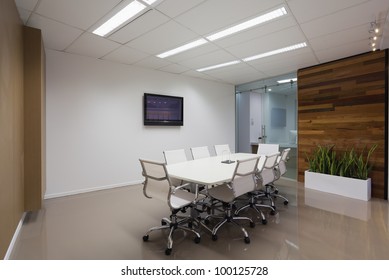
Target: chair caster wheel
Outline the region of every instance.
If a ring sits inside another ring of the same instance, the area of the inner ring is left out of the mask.
[[[215,241],[218,239],[217,235],[215,234],[216,235],[212,235],[212,240]]]
[[[274,193],[277,194],[280,192],[277,190],[275,190]]]
[[[263,225],[266,225],[267,224],[267,220],[266,219],[262,219],[262,221],[261,221]]]
[[[255,223],[254,222],[250,222],[250,227],[253,228],[255,227]]]
[[[201,238],[196,236],[194,240],[194,241],[196,244],[200,243]]]
[[[166,221],[162,220],[161,221],[161,225],[163,226],[167,225]]]
[[[245,237],[244,240],[245,243],[248,244],[250,243],[250,238],[249,237]]]
[[[149,235],[145,235],[144,234],[143,239],[144,242],[148,241],[149,237]]]
[[[288,201],[284,201],[284,205],[288,205]]]
[[[170,255],[172,250],[172,249],[167,248],[165,251],[165,255]]]
[[[270,214],[273,215],[277,214],[276,213],[276,211],[275,210],[271,210]]]

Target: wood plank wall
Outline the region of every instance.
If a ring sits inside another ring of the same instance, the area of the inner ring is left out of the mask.
[[[323,145],[335,144],[336,150],[341,151],[352,148],[359,150],[366,146],[370,147],[374,144],[378,144],[372,160],[374,166],[371,174],[372,182],[372,196],[387,199],[387,185],[386,150],[387,126],[386,121],[387,111],[387,51],[376,51],[316,66],[304,69],[298,70],[298,181],[304,182],[304,172],[308,167],[306,157],[318,144]]]

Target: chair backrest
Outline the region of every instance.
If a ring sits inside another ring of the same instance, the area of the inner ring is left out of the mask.
[[[234,196],[237,197],[249,192],[256,190],[256,183],[255,176],[257,168],[259,157],[254,157],[254,158],[243,160],[238,160],[236,166],[230,185],[233,190]]]
[[[210,157],[210,155],[209,150],[207,146],[203,146],[201,147],[193,147],[190,149],[192,154],[193,159],[198,159],[203,158]]]
[[[264,155],[270,155],[279,152],[279,144],[259,144],[258,147],[257,154]]]
[[[144,195],[148,198],[158,198],[166,201],[167,197],[168,199],[170,184],[170,180],[168,176],[166,167],[165,163],[148,160],[143,159],[139,159],[142,169],[142,174],[145,179],[143,183],[143,191]]]
[[[261,182],[263,186],[272,182],[276,179],[276,175],[275,168],[277,164],[277,159],[280,154],[279,152],[268,155],[265,155],[265,162],[264,162],[262,170],[258,170],[259,174],[258,174],[261,179]]]
[[[230,148],[228,144],[222,144],[220,145],[214,145],[216,155],[220,156],[224,154],[224,155],[226,154],[230,154],[231,152]]]
[[[178,149],[176,150],[171,150],[165,151],[163,152],[165,159],[166,164],[172,164],[187,161],[187,159],[186,154],[184,149]]]
[[[164,201],[167,201],[167,203],[171,209],[179,209],[183,207],[187,206],[191,204],[195,198],[195,194],[189,193],[186,191],[179,189],[183,186],[172,186],[165,163],[142,159],[139,159],[142,167],[142,174],[146,180],[143,183],[143,191],[144,195],[148,198],[158,198]]]
[[[283,150],[277,161],[278,167],[277,165],[278,173],[278,177],[280,177],[285,174],[287,170],[286,165],[286,163],[288,159],[288,155],[291,149],[289,148],[287,148]]]

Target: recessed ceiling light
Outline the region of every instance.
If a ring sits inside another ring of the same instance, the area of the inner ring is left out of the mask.
[[[93,33],[100,36],[104,36],[108,34],[115,29],[133,17],[146,8],[147,7],[143,4],[137,1],[133,1],[127,5],[108,20],[99,27],[93,31]]]
[[[304,43],[301,43],[283,48],[271,51],[257,55],[245,58],[242,60],[246,62],[262,58],[278,54],[286,52],[291,51],[305,47],[307,47],[307,45],[304,41]]]
[[[232,65],[237,64],[241,62],[240,60],[234,60],[236,61],[232,61],[220,64],[207,67],[201,68],[202,69],[198,69],[195,71],[201,72],[215,69],[223,67]]]
[[[179,53],[190,49],[204,44],[207,43],[207,40],[203,39],[199,39],[199,40],[194,41],[187,44],[179,47],[157,55],[157,57],[161,58],[165,58]]]
[[[291,79],[286,79],[277,81],[277,83],[281,84],[286,83],[296,82],[297,80],[297,78],[289,78]]]
[[[207,41],[203,38],[183,46],[178,47],[174,49],[158,55],[156,56],[160,58],[165,58],[173,55],[190,49],[199,46],[208,42],[208,41],[213,41],[227,36],[244,30],[257,25],[287,14],[287,10],[283,7],[273,11],[257,17],[242,23],[231,27],[206,37]]]
[[[151,5],[158,0],[141,0],[144,2],[150,5]]]
[[[213,41],[230,35],[244,30],[260,24],[282,16],[287,14],[287,10],[283,7],[278,9],[244,22],[240,24],[231,27],[206,37],[208,40]]]

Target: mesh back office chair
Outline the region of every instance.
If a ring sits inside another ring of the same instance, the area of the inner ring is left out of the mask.
[[[271,213],[275,213],[275,208],[274,208],[270,205],[259,203],[257,199],[258,197],[262,196],[263,192],[259,189],[258,182],[257,183],[257,187],[255,191],[251,192],[248,193],[249,198],[248,203],[242,206],[234,212],[238,216],[240,212],[248,208],[254,209],[261,217],[261,221],[263,225],[267,224],[267,221],[265,216],[261,209],[262,208],[267,208],[271,210]],[[260,180],[259,185],[261,185],[261,173],[266,165],[267,166],[274,164],[274,162],[278,156],[278,152],[277,154],[261,156],[257,165],[256,180]]]
[[[287,148],[282,151],[280,156],[278,157],[276,166],[275,167],[275,177],[274,181],[270,184],[272,191],[271,190],[270,195],[273,199],[274,198],[278,197],[283,199],[284,201],[284,205],[286,205],[289,203],[288,199],[284,196],[279,194],[279,193],[278,189],[274,186],[274,182],[278,180],[285,174],[287,170],[286,163],[288,160],[288,156],[291,149]]]
[[[214,145],[216,155],[219,156],[227,154],[230,154],[231,152],[231,151],[228,144],[222,144],[220,145]]]
[[[279,144],[259,144],[258,147],[257,154],[260,155],[266,155],[273,154],[279,152]]]
[[[150,228],[143,237],[144,242],[149,240],[149,234],[154,231],[159,230],[167,229],[170,231],[168,236],[167,245],[165,252],[166,255],[170,255],[172,250],[173,242],[173,234],[176,229],[181,229],[193,233],[195,236],[194,241],[199,244],[200,240],[200,235],[198,232],[191,228],[193,219],[190,217],[178,218],[177,213],[195,205],[198,198],[195,193],[192,193],[182,189],[184,186],[173,186],[168,175],[165,163],[163,163],[141,159],[140,161],[142,168],[142,175],[144,176],[145,180],[143,184],[143,193],[148,198],[152,198],[151,193],[159,195],[162,193],[166,194],[165,201],[166,199],[171,212],[170,218],[162,218],[162,225]]]
[[[248,217],[235,216],[232,209],[237,197],[252,191],[256,188],[255,175],[259,157],[254,158],[245,160],[238,160],[232,177],[231,182],[216,186],[208,190],[208,194],[213,198],[223,203],[224,213],[221,215],[209,215],[204,219],[208,223],[210,218],[217,218],[222,220],[217,224],[216,224],[212,230],[212,238],[215,242],[217,239],[217,232],[222,226],[228,222],[233,224],[240,228],[244,235],[244,239],[245,243],[250,243],[250,239],[246,230],[246,229],[235,222],[237,220],[246,220],[250,222],[250,227],[254,227],[255,223]]]
[[[257,182],[262,191],[257,195],[256,194],[256,198],[262,197],[268,199],[272,208],[271,214],[275,214],[275,212],[276,208],[273,200],[270,194],[271,194],[271,185],[274,181],[276,177],[276,171],[275,169],[277,165],[277,161],[278,157],[281,154],[278,152],[273,154],[269,155],[266,156],[266,160],[262,169],[262,171],[257,173]]]
[[[209,150],[207,146],[203,146],[201,147],[193,147],[190,149],[192,154],[193,159],[198,159],[203,158],[210,157],[210,155]]]
[[[176,149],[178,150],[173,150],[163,151],[164,156],[166,164],[172,164],[187,161],[187,159],[186,154],[184,149]]]

